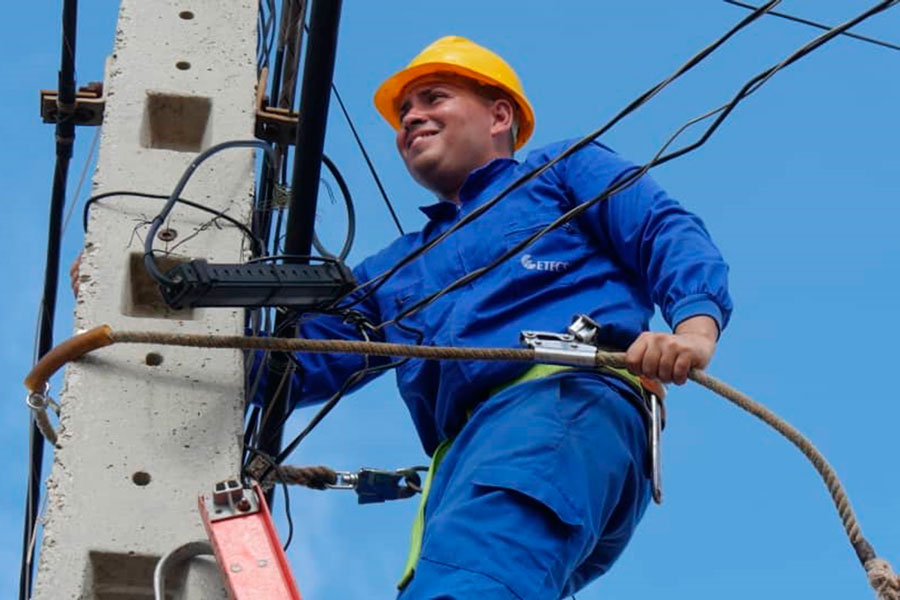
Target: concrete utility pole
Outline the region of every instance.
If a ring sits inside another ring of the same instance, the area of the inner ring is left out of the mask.
[[[243,361],[238,351],[126,346],[104,350],[68,367],[61,399],[60,440],[48,485],[48,503],[34,598],[40,600],[153,598],[152,572],[158,558],[183,543],[207,538],[197,511],[197,494],[210,492],[214,482],[238,475],[240,460],[243,402]],[[254,129],[256,0],[123,0],[106,86],[107,98],[94,192],[122,190],[168,194],[195,153],[221,141],[250,138]],[[76,308],[76,329],[107,323],[115,328],[199,333],[242,334],[243,311],[228,309],[199,309],[174,312],[165,307],[142,267],[141,225],[160,211],[162,201],[114,196],[93,206],[81,270],[81,289]],[[239,231],[220,220],[210,226],[210,215],[178,205],[155,247],[174,251],[167,260],[202,258],[217,262],[242,262],[245,244]],[[243,219],[249,216],[254,178],[253,154],[247,150],[230,150],[215,156],[198,170],[183,196]],[[217,566],[210,560],[193,560],[189,569],[174,569],[167,586],[172,598],[187,600],[226,598]]]

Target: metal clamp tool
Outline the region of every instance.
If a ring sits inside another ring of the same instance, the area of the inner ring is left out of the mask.
[[[358,504],[376,503],[410,497],[420,492],[422,483],[418,472],[428,471],[427,467],[417,466],[393,471],[362,468],[356,473],[344,471],[336,472],[337,478],[335,483],[325,485],[331,489],[355,490],[358,496]]]

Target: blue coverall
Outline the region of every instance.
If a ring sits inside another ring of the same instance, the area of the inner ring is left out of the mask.
[[[646,433],[635,390],[614,376],[570,370],[491,393],[521,375],[529,366],[511,363],[410,360],[396,369],[398,386],[429,456],[444,439],[456,438],[436,473],[427,503],[422,553],[413,578],[399,596],[404,599],[510,598],[554,600],[577,590],[607,570],[625,546],[647,504]],[[647,326],[656,304],[671,327],[696,314],[712,316],[722,331],[732,310],[727,287],[727,267],[699,218],[686,211],[646,175],[634,185],[586,211],[579,218],[551,232],[488,274],[441,298],[382,333],[384,341],[455,346],[516,346],[521,330],[563,331],[573,315],[585,312],[602,325],[602,345],[625,349]],[[488,262],[573,207],[592,198],[636,168],[596,141],[524,184],[483,215],[398,272],[372,296],[354,307],[374,324],[389,320],[413,303]],[[354,273],[361,283],[385,271],[412,250],[429,241],[536,165],[544,164],[573,142],[568,140],[531,152],[523,162],[499,158],[472,172],[460,190],[460,206],[445,201],[422,209],[428,220],[421,232],[405,235],[358,266]],[[364,363],[358,355],[300,354],[303,370],[294,377],[291,394],[296,406],[322,402]],[[303,338],[359,338],[354,328],[337,318],[320,316],[300,326]]]

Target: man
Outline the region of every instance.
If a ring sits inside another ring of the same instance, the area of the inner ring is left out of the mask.
[[[554,599],[569,595],[609,569],[624,548],[648,503],[647,432],[642,395],[633,375],[503,363],[410,360],[397,368],[398,385],[427,453],[434,456],[425,500],[399,598],[483,598]],[[706,367],[731,310],[726,281],[728,269],[700,221],[668,197],[649,177],[645,178],[546,235],[492,271],[374,334],[385,341],[458,346],[513,346],[523,330],[563,331],[574,313],[587,313],[601,324],[601,345],[626,349],[630,373],[682,384],[689,369]],[[498,55],[461,37],[446,37],[434,42],[375,92],[376,108],[396,130],[397,149],[412,177],[440,200],[422,209],[429,218],[422,231],[402,237],[355,269],[356,277],[364,282],[388,270],[408,253],[435,238],[523,174],[560,154],[571,142],[557,143],[532,152],[520,163],[511,158],[533,132],[534,114],[515,73]],[[573,207],[592,198],[635,168],[600,143],[592,143],[516,189],[508,197],[398,272],[368,297],[358,296],[354,308],[373,325],[389,321],[421,299],[490,262]],[[322,401],[365,364],[359,356],[304,355],[291,392],[297,404]],[[304,337],[353,337],[356,330],[338,318],[321,317],[300,326]],[[646,332],[654,304],[659,305],[674,334]]]
[[[633,374],[683,384],[690,368],[705,368],[731,312],[726,266],[699,219],[683,209],[646,176],[633,185],[544,236],[494,270],[392,325],[369,330],[372,338],[395,342],[458,346],[513,346],[523,330],[563,331],[574,313],[587,313],[601,324],[600,345],[627,349],[628,373],[485,362],[407,361],[397,368],[397,384],[432,463],[399,599],[556,599],[573,593],[609,569],[625,547],[649,501],[647,433],[644,398]],[[403,70],[388,79],[375,94],[376,108],[396,130],[397,148],[412,177],[440,200],[422,209],[429,218],[422,231],[404,236],[354,269],[360,283],[385,272],[413,250],[435,238],[522,175],[559,155],[571,142],[558,143],[531,152],[520,164],[511,157],[533,133],[534,114],[515,72],[498,55],[461,37],[444,37],[426,48]],[[573,207],[591,199],[636,168],[602,145],[594,142],[523,185],[478,218],[396,273],[370,297],[356,296],[353,309],[373,326],[391,320],[417,301],[490,262]],[[359,355],[297,355],[302,368],[290,386],[295,405],[321,402],[367,364]],[[300,325],[300,335],[313,338],[354,338],[358,330],[339,317],[319,316]],[[675,334],[647,332],[654,304],[658,305]],[[77,260],[72,270],[73,288],[77,286]],[[372,358],[369,367],[388,363]]]

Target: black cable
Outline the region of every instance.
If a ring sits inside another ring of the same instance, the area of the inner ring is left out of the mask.
[[[247,448],[249,447],[257,429],[260,415],[260,408],[258,405],[254,405],[251,410],[245,426],[243,437],[243,444],[244,450],[242,464],[247,464],[249,457]],[[246,403],[245,407],[250,406],[250,403]]]
[[[280,465],[337,405],[349,389],[369,375],[398,367],[411,360],[407,358],[373,367],[368,367],[368,357],[367,355],[366,367],[355,372],[346,379],[342,385],[312,418],[305,427],[274,459],[276,463]],[[397,327],[412,333],[418,337],[416,344],[420,345],[424,337],[424,332],[397,322]],[[286,418],[279,426],[283,427]]]
[[[833,27],[820,23],[807,19],[776,11],[769,11],[769,15],[777,17],[803,24],[827,31]],[[895,50],[900,50],[900,45],[891,43],[847,31],[840,34],[852,38]],[[743,8],[752,10],[757,8],[753,5],[735,0],[722,0],[728,3]]]
[[[266,11],[264,8],[262,0],[258,4],[258,21],[257,30],[258,34],[257,45],[257,72],[261,71],[262,68],[267,67],[270,59],[271,51],[275,42],[275,29],[274,25],[275,17],[275,8],[273,0],[266,0]]]
[[[718,113],[719,115],[696,142],[678,150],[659,157],[654,165],[662,164],[679,157],[703,145],[718,128],[740,101],[753,93],[769,80],[774,74],[797,61],[844,32],[871,17],[897,5],[900,0],[885,0],[874,5],[865,11],[805,44],[782,61],[751,78],[739,91],[730,102],[724,105],[690,121],[677,132],[667,143],[665,147],[686,128],[694,123]]]
[[[739,31],[765,14],[782,0],[771,0],[743,19],[722,36],[693,56],[674,72],[634,100],[603,126],[584,137],[552,160],[527,172],[511,183],[497,195],[475,209],[441,234],[408,254],[392,267],[383,273],[361,284],[337,301],[335,305],[353,294],[366,288],[370,288],[343,308],[353,306],[369,297],[391,277],[405,266],[490,209],[524,183],[538,176],[605,133],[625,117],[648,101],[664,88],[687,72],[713,52]]]
[[[151,222],[145,241],[144,264],[150,276],[161,285],[171,287],[177,283],[161,272],[154,257],[153,245],[158,229],[168,216],[194,172],[204,162],[213,155],[226,149],[239,148],[259,148],[265,152],[269,160],[269,169],[276,168],[276,157],[271,146],[264,142],[257,140],[233,140],[214,145],[201,153],[188,165],[160,213]]]
[[[58,104],[60,109],[55,129],[56,142],[55,147],[56,158],[50,206],[43,289],[40,305],[38,336],[38,356],[43,356],[53,348],[53,332],[58,286],[63,216],[65,201],[68,171],[75,137],[74,111],[76,100],[75,64],[77,24],[77,0],[64,0],[62,14],[62,33],[60,69],[58,73]],[[19,600],[26,600],[30,597],[33,575],[31,545],[37,522],[41,493],[42,465],[44,449],[44,438],[29,414],[29,441],[28,480],[26,486],[19,585]]]
[[[334,95],[346,120],[370,172],[374,180],[396,226],[400,235],[404,235],[405,232],[401,224],[390,199],[389,198],[358,132],[333,80],[331,86]],[[304,23],[304,30],[308,31],[308,27]]]
[[[182,198],[177,198],[176,203],[183,204],[216,216],[230,223],[240,230],[250,240],[254,255],[265,254],[265,247],[263,241],[257,236],[244,224],[223,212],[201,204]],[[136,197],[154,199],[170,199],[168,195],[153,194],[131,191],[112,191],[94,195],[86,200],[83,210],[83,229],[87,234],[90,209],[94,203],[105,198],[117,196]]]
[[[337,257],[340,261],[344,261],[349,254],[355,238],[356,226],[356,219],[354,206],[350,190],[344,178],[339,170],[332,160],[322,153],[322,162],[331,173],[337,183],[345,202],[348,218],[347,232],[344,244]],[[324,256],[332,256],[324,247],[319,240],[314,231],[313,234],[313,244],[317,251]]]
[[[299,255],[280,254],[276,255],[266,256],[248,260],[245,264],[251,264],[263,262],[269,262],[277,260],[314,260],[336,264],[342,264],[343,261],[337,258],[329,256]]]
[[[290,495],[285,476],[280,464],[276,463],[272,457],[256,448],[248,445],[245,449],[255,456],[260,458],[269,465],[266,475],[274,469],[276,477],[281,485],[284,495],[285,515],[288,525],[288,534],[287,539],[281,548],[286,552],[292,541],[294,529],[290,508]],[[262,479],[265,480],[265,474]]]
[[[387,207],[400,235],[404,235],[405,233],[392,204],[386,192],[364,145],[334,83],[332,83],[332,90],[366,163],[373,178]]]
[[[550,231],[559,227],[575,218],[597,203],[629,187],[652,168],[684,155],[702,146],[718,128],[724,120],[742,100],[757,90],[777,72],[800,59],[837,36],[843,31],[897,4],[900,0],[885,0],[843,24],[834,28],[801,47],[781,62],[753,77],[740,89],[731,101],[690,121],[669,138],[652,160],[636,170],[632,170],[620,181],[615,181],[596,197],[573,208],[545,227],[514,246],[490,263],[465,275],[409,307],[390,320],[377,325],[376,330],[380,330],[413,314],[443,296],[477,279],[519,252]],[[720,114],[697,141],[668,154],[663,154],[670,144],[689,126],[716,114]]]
[[[307,4],[307,0],[283,0],[279,36],[279,51],[283,58],[284,69],[281,78],[281,92],[271,98],[271,105],[290,110],[294,108],[298,82],[299,62],[302,51],[302,33],[304,29],[299,26],[305,22]]]

